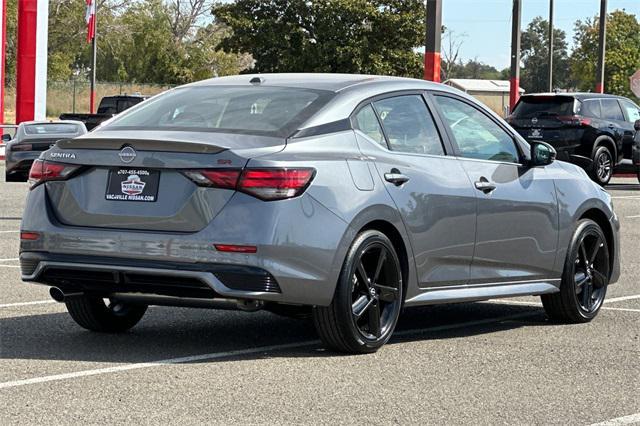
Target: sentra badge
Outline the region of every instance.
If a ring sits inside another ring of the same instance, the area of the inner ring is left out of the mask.
[[[53,152],[49,154],[50,158],[73,159],[77,158],[76,157],[75,153],[55,152]]]

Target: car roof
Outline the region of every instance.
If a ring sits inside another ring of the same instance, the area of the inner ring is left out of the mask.
[[[572,97],[579,100],[590,99],[610,98],[615,99],[628,99],[621,96],[610,94],[597,93],[591,92],[547,92],[545,93],[530,93],[520,96],[523,97],[551,97],[556,96],[563,97]]]
[[[251,80],[260,79],[260,86],[273,87],[295,87],[336,92],[339,92],[357,85],[375,85],[376,83],[399,82],[418,84],[422,87],[426,88],[441,87],[434,83],[416,79],[399,77],[372,75],[356,74],[322,73],[277,73],[271,74],[268,73],[264,74],[247,74],[214,78],[200,81],[186,85],[189,86],[208,86],[229,85],[252,86]]]

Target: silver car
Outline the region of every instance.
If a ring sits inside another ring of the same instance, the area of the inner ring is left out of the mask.
[[[267,74],[217,78],[176,88],[133,107],[88,135],[58,143],[35,162],[30,173],[31,186],[21,227],[20,257],[23,280],[52,286],[51,297],[65,303],[75,322],[93,331],[122,332],[136,325],[149,305],[159,305],[266,310],[293,317],[311,316],[323,343],[334,350],[356,353],[377,351],[391,336],[403,307],[539,294],[550,318],[563,322],[587,322],[594,318],[602,305],[608,285],[619,279],[619,222],[612,208],[611,197],[577,166],[555,160],[553,148],[541,142],[530,145],[495,114],[466,94],[446,86],[413,79],[356,75],[316,74]]]
[[[42,152],[47,150],[54,145],[57,140],[72,138],[88,133],[84,123],[77,121],[70,121],[30,121],[21,123],[17,128],[14,137],[6,144],[5,159],[6,162],[5,177],[6,182],[27,181],[28,175],[33,161],[38,158]]]

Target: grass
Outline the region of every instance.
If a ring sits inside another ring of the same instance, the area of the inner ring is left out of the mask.
[[[90,86],[85,82],[77,82],[74,90],[74,85],[73,81],[58,82],[50,81],[47,88],[47,100],[46,115],[48,119],[57,119],[61,113],[74,112],[74,96],[75,98],[75,112],[80,113],[89,113]],[[96,109],[100,100],[103,96],[123,94],[130,94],[139,93],[145,95],[154,95],[171,88],[165,85],[125,83],[110,83],[98,82],[96,86]],[[5,95],[5,123],[15,123],[15,87],[7,87]]]

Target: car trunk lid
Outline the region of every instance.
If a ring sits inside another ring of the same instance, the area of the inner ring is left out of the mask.
[[[250,158],[281,150],[285,144],[284,138],[233,134],[203,133],[193,135],[183,131],[178,134],[163,133],[164,138],[153,132],[106,132],[98,137],[94,135],[60,142],[44,155],[44,160],[79,165],[79,171],[67,180],[46,182],[46,191],[53,213],[62,224],[72,226],[164,232],[196,232],[206,227],[232,197],[235,190],[199,186],[184,173],[189,170],[214,169],[242,169]]]

